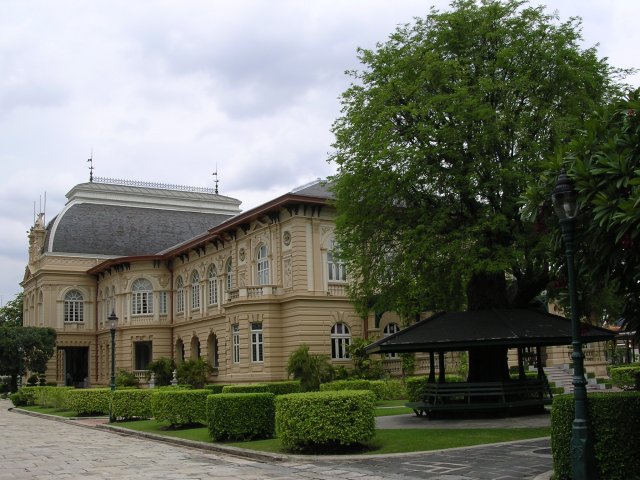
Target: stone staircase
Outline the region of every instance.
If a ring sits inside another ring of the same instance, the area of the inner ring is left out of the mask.
[[[573,393],[573,369],[567,364],[559,366],[543,367],[549,383],[553,383],[557,387],[563,388],[565,393]],[[605,384],[599,384],[596,378],[587,378],[587,383],[586,387],[587,391],[596,391],[605,390],[606,388]]]

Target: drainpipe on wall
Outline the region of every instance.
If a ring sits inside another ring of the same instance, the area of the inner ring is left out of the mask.
[[[174,338],[174,327],[173,329],[174,321],[174,310],[173,306],[174,290],[174,279],[173,261],[168,261],[167,265],[169,269],[170,277],[170,286],[168,303],[169,307],[169,311],[171,330],[171,343],[170,347],[171,355],[171,359],[173,359],[175,354],[174,350],[175,346]]]

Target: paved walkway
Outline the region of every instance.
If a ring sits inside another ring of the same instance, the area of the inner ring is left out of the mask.
[[[361,457],[287,457],[283,460],[259,460],[238,457],[223,453],[215,453],[117,433],[68,421],[54,421],[8,411],[9,401],[0,400],[0,480],[27,479],[152,479],[163,480],[186,479],[257,480],[265,479],[294,480],[332,479],[393,480],[426,479],[449,480],[518,480],[535,478],[551,469],[551,458],[547,439],[425,453]]]

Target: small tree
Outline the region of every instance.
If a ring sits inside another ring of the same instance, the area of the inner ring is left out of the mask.
[[[210,365],[200,358],[195,360],[188,360],[181,363],[177,369],[177,379],[180,384],[187,384],[196,389],[203,388],[207,382],[208,376],[211,371]]]
[[[173,360],[165,357],[162,357],[148,364],[147,368],[148,372],[148,381],[152,372],[155,376],[155,386],[165,386],[170,385],[171,381],[173,378],[173,371],[175,368],[175,364]]]
[[[287,371],[289,376],[293,376],[294,379],[300,380],[302,391],[318,391],[320,384],[324,381],[330,381],[333,375],[333,369],[327,356],[309,353],[309,345],[303,344],[289,356]]]
[[[119,387],[139,387],[139,382],[134,373],[122,369],[118,371],[116,378],[116,385]]]
[[[372,358],[366,353],[365,348],[371,343],[369,340],[362,338],[354,338],[351,343],[347,347],[347,351],[353,362],[354,368],[352,374],[353,377],[367,379],[379,379],[385,376],[381,361]]]

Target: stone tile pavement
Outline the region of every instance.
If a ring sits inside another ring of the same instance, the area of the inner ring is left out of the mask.
[[[83,425],[69,421],[54,421],[9,411],[10,402],[0,399],[0,480],[29,479],[151,479],[164,480],[193,479],[248,480],[271,479],[287,480],[292,479],[312,480],[317,479],[407,480],[415,479],[454,480],[478,480],[483,479],[506,480],[546,478],[552,466],[548,439],[542,439],[435,452],[363,457],[316,457],[282,456],[251,458],[251,453],[245,458],[223,452],[215,452],[122,434],[92,425]]]

